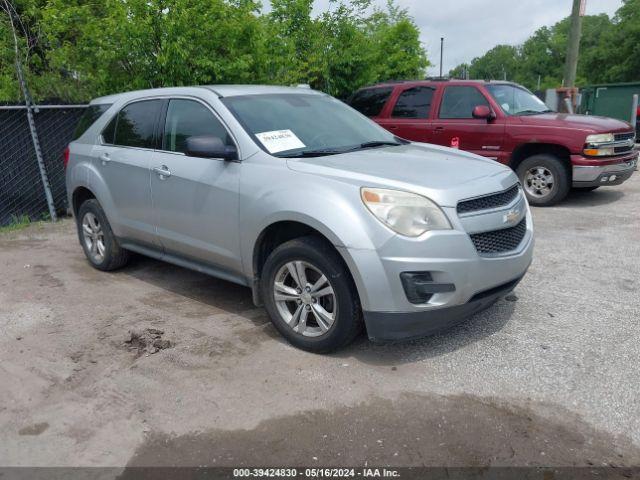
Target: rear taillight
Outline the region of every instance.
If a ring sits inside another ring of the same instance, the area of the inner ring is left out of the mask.
[[[70,148],[68,146],[64,149],[63,154],[63,164],[65,169],[66,169],[69,161],[70,152]]]

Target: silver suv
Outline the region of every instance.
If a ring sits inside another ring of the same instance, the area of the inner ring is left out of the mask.
[[[532,259],[533,231],[530,211],[514,172],[496,162],[448,148],[409,142],[395,136],[336,99],[311,89],[264,86],[209,86],[146,90],[93,99],[67,152],[67,186],[81,244],[90,263],[101,271],[123,267],[133,251],[251,287],[255,304],[265,306],[275,327],[296,347],[325,353],[348,345],[364,327],[372,341],[387,341],[422,336],[455,324],[512,290],[524,275]]]

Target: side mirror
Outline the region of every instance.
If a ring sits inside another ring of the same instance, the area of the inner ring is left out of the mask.
[[[210,135],[197,135],[186,138],[186,148],[185,155],[204,158],[219,158],[230,161],[237,160],[238,156],[236,148],[232,146],[227,145],[218,137]]]
[[[472,114],[473,118],[478,119],[484,119],[488,121],[492,120],[495,116],[489,107],[485,105],[478,105],[473,108]]]

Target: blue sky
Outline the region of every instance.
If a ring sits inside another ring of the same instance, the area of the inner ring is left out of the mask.
[[[518,44],[523,42],[539,27],[553,24],[570,14],[573,0],[406,0],[397,0],[398,4],[408,10],[415,20],[421,31],[421,39],[427,49],[430,61],[435,65],[428,70],[431,75],[437,75],[439,68],[439,47],[440,37],[445,37],[444,72],[463,62],[467,62],[482,54],[497,44]],[[621,5],[621,0],[587,0],[587,14],[608,13],[611,17]],[[329,0],[316,0],[314,9],[317,14],[328,8]],[[386,0],[373,0],[374,4],[382,6],[386,5]]]

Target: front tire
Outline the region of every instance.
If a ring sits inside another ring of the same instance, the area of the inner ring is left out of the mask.
[[[129,252],[121,247],[115,237],[102,208],[96,199],[89,199],[83,203],[78,210],[77,223],[78,233],[79,239],[89,263],[96,269],[104,271],[110,271],[123,267],[128,261],[130,256]]]
[[[566,197],[570,188],[570,174],[566,166],[558,157],[548,154],[538,154],[527,158],[517,167],[517,174],[530,204],[538,206],[548,206],[555,205]]]
[[[292,344],[301,349],[317,353],[327,353],[342,348],[352,342],[362,329],[362,315],[356,290],[349,271],[334,248],[324,240],[318,237],[308,236],[289,241],[276,248],[266,260],[261,277],[261,289],[266,309],[276,329]]]

